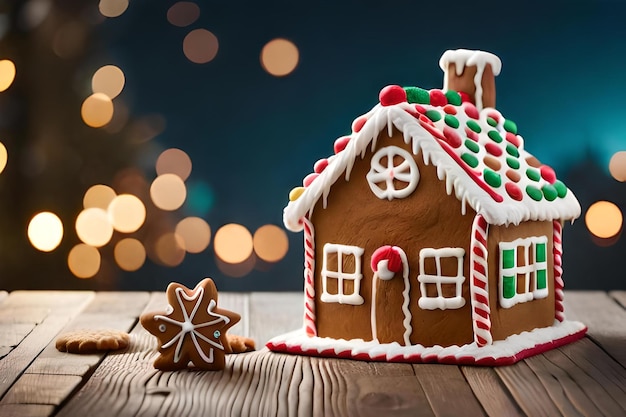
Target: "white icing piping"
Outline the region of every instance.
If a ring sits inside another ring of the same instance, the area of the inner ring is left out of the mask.
[[[463,49],[445,51],[439,62],[440,68],[445,72],[444,81],[444,91],[448,91],[448,70],[451,63],[455,63],[456,75],[459,76],[464,72],[466,66],[476,66],[476,73],[474,77],[475,95],[476,108],[481,111],[483,107],[482,93],[483,95],[482,80],[485,68],[488,64],[491,66],[494,76],[500,75],[501,67],[501,61],[496,55],[483,51],[478,51]]]
[[[329,158],[329,163],[325,170],[309,185],[298,199],[289,203],[284,210],[283,218],[286,228],[295,232],[304,229],[301,220],[307,213],[311,214],[315,204],[321,197],[325,208],[327,204],[327,198],[331,187],[343,173],[348,178],[356,156],[365,152],[367,147],[375,144],[377,136],[383,128],[392,125],[402,132],[405,143],[410,144],[415,156],[421,149],[423,159],[426,166],[431,163],[437,167],[438,175],[443,175],[451,184],[455,197],[483,215],[490,225],[515,225],[528,220],[542,221],[558,219],[572,220],[580,215],[580,205],[569,189],[566,196],[550,202],[543,199],[538,202],[526,197],[522,202],[514,201],[505,193],[500,193],[505,200],[498,203],[475,182],[468,175],[464,170],[419,123],[408,111],[414,111],[414,107],[405,102],[397,105],[384,107],[379,104],[364,116],[368,118],[360,132],[354,134],[344,151]],[[520,160],[530,155],[520,148]]]

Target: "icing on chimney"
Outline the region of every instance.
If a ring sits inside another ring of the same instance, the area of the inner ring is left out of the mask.
[[[444,73],[444,91],[451,90],[461,91],[466,93],[473,97],[476,107],[480,110],[485,107],[495,107],[495,77],[500,73],[501,67],[501,61],[497,56],[488,52],[463,49],[446,50],[440,59],[439,64]]]

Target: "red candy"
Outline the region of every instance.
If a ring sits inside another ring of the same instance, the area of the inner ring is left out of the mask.
[[[354,132],[358,132],[362,129],[363,125],[367,122],[367,118],[365,117],[360,117],[356,119],[355,119],[352,124],[352,129]]]
[[[517,201],[521,201],[523,197],[523,194],[520,188],[515,184],[511,182],[507,182],[505,185],[505,188],[507,192],[511,198]]]
[[[478,142],[479,138],[478,134],[469,128],[467,126],[465,129],[466,136],[470,139],[476,142]]]
[[[317,161],[314,165],[314,172],[319,174],[320,173],[328,166],[328,160],[324,158]]]
[[[485,148],[487,152],[494,156],[498,157],[502,155],[502,150],[497,144],[492,142],[489,142],[485,144]]]
[[[477,120],[478,120],[479,116],[479,114],[478,110],[475,105],[470,102],[464,102],[462,105],[464,109],[466,114],[471,118]]]
[[[541,177],[545,180],[551,184],[554,184],[556,181],[556,175],[554,170],[550,167],[546,165],[542,165],[540,168]]]
[[[334,144],[334,150],[335,154],[336,154],[344,150],[346,147],[351,138],[352,137],[346,136],[337,139]]]
[[[508,142],[512,144],[516,147],[519,148],[520,144],[520,140],[518,136],[510,132],[507,132],[505,137]]]
[[[498,124],[500,121],[500,116],[499,114],[494,112],[490,112],[488,115],[488,117],[490,117],[496,121]]]
[[[306,188],[307,187],[320,175],[317,173],[312,173],[308,175],[303,179],[303,184]]]
[[[430,90],[429,94],[430,96],[430,104],[434,106],[440,106],[438,107],[444,106],[448,103],[447,98],[443,92],[444,91],[433,89],[435,90]]]
[[[443,109],[445,113],[453,115],[456,115],[457,111],[455,107],[451,105],[447,104],[449,105],[445,105]]]
[[[472,103],[472,98],[468,93],[459,91],[458,94],[460,95],[462,103],[463,103],[467,102]]]
[[[415,109],[418,113],[423,114],[427,113],[426,112],[426,109],[422,106],[418,104],[415,105]]]
[[[383,260],[388,260],[387,269],[390,271],[396,273],[402,271],[403,266],[401,257],[398,251],[391,246],[387,245],[379,248],[372,254],[371,261],[371,267],[373,271],[378,272],[378,263]]]
[[[443,133],[446,139],[445,138],[446,142],[453,148],[457,148],[462,145],[461,144],[462,142],[460,137],[455,130],[447,126],[445,126],[443,130]]]
[[[382,106],[389,106],[401,103],[407,101],[407,96],[405,90],[401,87],[397,85],[390,85],[385,87],[380,91],[379,96],[379,100]]]

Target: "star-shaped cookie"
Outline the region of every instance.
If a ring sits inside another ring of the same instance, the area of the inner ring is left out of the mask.
[[[186,369],[192,363],[193,367],[208,370],[220,370],[225,368],[225,354],[230,353],[231,349],[226,334],[227,330],[240,320],[240,316],[236,313],[217,307],[218,294],[214,282],[209,278],[205,278],[192,290],[179,283],[169,283],[166,292],[169,306],[165,312],[146,313],[140,317],[140,322],[145,329],[157,337],[159,344],[158,350],[160,354],[153,364],[155,368],[163,370],[173,370]]]

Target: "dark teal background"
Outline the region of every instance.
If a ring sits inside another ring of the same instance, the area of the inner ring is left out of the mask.
[[[179,147],[193,158],[189,200],[181,214],[202,216],[214,230],[229,222],[241,223],[252,231],[265,223],[281,224],[288,193],[310,172],[315,161],[332,153],[334,139],[349,132],[352,120],[376,104],[379,90],[387,84],[415,85],[428,89],[442,87],[443,74],[437,63],[444,50],[460,48],[481,49],[498,54],[504,66],[497,80],[497,108],[516,123],[529,151],[551,166],[580,199],[583,216],[564,230],[566,288],[626,289],[626,277],[621,266],[626,248],[623,237],[607,248],[594,244],[582,218],[590,204],[598,200],[609,200],[626,209],[626,186],[609,177],[608,162],[614,152],[626,149],[626,6],[623,1],[515,2],[426,2],[420,1],[264,2],[198,1],[202,16],[185,29],[169,24],[165,16],[174,1],[133,1],[122,16],[108,20],[97,29],[111,62],[124,70],[126,77],[124,97],[134,112],[163,114],[167,128],[154,140],[160,149]],[[214,277],[220,290],[298,290],[302,288],[302,235],[290,233],[290,249],[287,258],[265,271],[256,270],[242,278],[228,278],[217,269],[211,250],[199,255],[189,255],[180,267],[169,269],[148,264],[119,281],[122,287],[160,289],[174,279],[191,285],[205,276]],[[300,63],[293,73],[282,79],[267,74],[259,63],[259,54],[265,43],[278,36],[292,40],[300,51]],[[210,29],[219,39],[219,52],[213,61],[200,65],[189,62],[183,55],[182,40],[194,28]],[[141,162],[149,172],[150,153]]]

